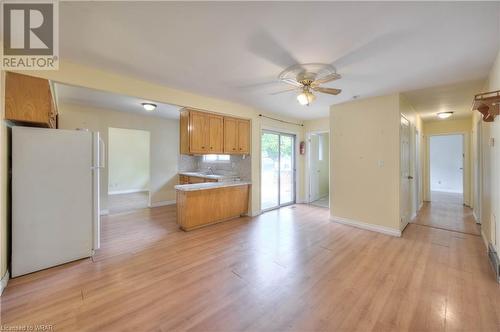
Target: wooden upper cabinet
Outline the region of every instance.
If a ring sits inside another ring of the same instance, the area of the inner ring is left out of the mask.
[[[214,115],[210,114],[208,117],[209,144],[209,152],[214,154],[218,154],[223,153],[223,117],[218,115]]]
[[[189,116],[190,132],[189,131],[190,139],[190,152],[204,154],[209,153],[209,116],[204,113],[193,111],[191,111]]]
[[[14,121],[25,122],[40,126],[55,128],[56,124],[57,109],[53,100],[52,93],[49,81],[45,79],[9,72],[6,74],[5,87],[5,119]]]
[[[248,120],[244,120],[238,119],[238,153],[243,154],[249,154],[250,152],[250,121]]]
[[[183,109],[180,115],[180,154],[250,154],[250,121],[241,119],[223,116],[211,113],[187,109]]]
[[[234,118],[224,117],[224,153],[230,154],[234,154],[238,153],[238,120]]]

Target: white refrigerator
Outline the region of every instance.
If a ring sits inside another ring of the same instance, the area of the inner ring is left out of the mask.
[[[19,276],[90,256],[99,248],[100,213],[99,202],[99,170],[104,167],[104,146],[99,134],[83,130],[66,130],[23,127],[15,126],[12,131],[12,277]]]

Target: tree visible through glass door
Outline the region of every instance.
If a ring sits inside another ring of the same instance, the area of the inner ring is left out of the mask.
[[[295,201],[295,167],[294,163],[295,153],[295,137],[292,135],[267,131],[263,131],[261,139],[261,210],[267,210],[294,203]]]

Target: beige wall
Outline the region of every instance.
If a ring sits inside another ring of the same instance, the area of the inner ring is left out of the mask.
[[[61,129],[89,128],[87,129],[100,132],[106,146],[109,147],[108,132],[109,127],[146,130],[150,133],[150,172],[151,204],[175,200],[175,191],[174,187],[177,182],[177,170],[179,150],[179,120],[172,120],[110,110],[85,107],[69,104],[59,104],[59,124]],[[108,210],[108,170],[109,162],[107,158],[106,167],[101,174],[101,210]],[[105,156],[110,157],[108,152]]]
[[[460,119],[449,119],[425,122],[423,124],[424,140],[425,162],[423,166],[424,180],[423,186],[424,190],[424,200],[429,201],[431,200],[430,193],[430,169],[429,150],[429,137],[435,135],[456,134],[460,134],[464,135],[464,143],[463,147],[464,151],[464,181],[463,185],[464,191],[464,204],[472,207],[472,198],[473,194],[472,185],[472,153],[471,149],[472,141],[472,117]]]
[[[322,118],[304,121],[304,130],[306,133],[315,132],[328,132],[330,129],[330,121],[328,117],[324,118]]]
[[[399,213],[399,127],[400,119],[399,94],[393,94],[388,96],[369,98],[331,106],[330,111],[330,153],[331,157],[330,176],[330,198],[331,216],[383,227],[396,231],[400,230]]]
[[[109,128],[108,131],[108,194],[135,191],[148,191],[150,182],[149,176],[150,172],[150,132],[146,130],[115,128]],[[162,154],[168,151],[161,150]]]
[[[475,202],[475,212],[479,204],[481,206],[481,214],[480,218],[483,236],[486,241],[491,243],[495,246],[497,251],[500,251],[499,234],[500,196],[500,180],[497,169],[500,169],[500,117],[496,117],[495,122],[491,123],[487,123],[481,120],[481,115],[477,111],[473,113],[472,128],[473,134],[472,155],[478,156],[475,142],[478,138],[482,151],[482,157],[478,165],[478,159],[474,159],[473,168],[480,167],[482,171],[482,176],[480,180],[480,202]],[[500,90],[500,51],[490,72],[483,92]],[[481,137],[477,137],[477,127],[478,123],[481,129]],[[491,139],[494,139],[495,143],[492,147]]]

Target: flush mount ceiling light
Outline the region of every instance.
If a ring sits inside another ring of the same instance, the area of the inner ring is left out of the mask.
[[[157,106],[156,104],[150,103],[143,103],[141,104],[146,111],[150,112],[155,110]]]
[[[309,106],[315,99],[316,98],[314,94],[307,89],[304,89],[297,97],[297,99],[300,104],[304,106]]]
[[[450,117],[451,115],[452,117],[453,112],[440,112],[436,114],[438,115],[437,116],[441,119],[445,119]]]

